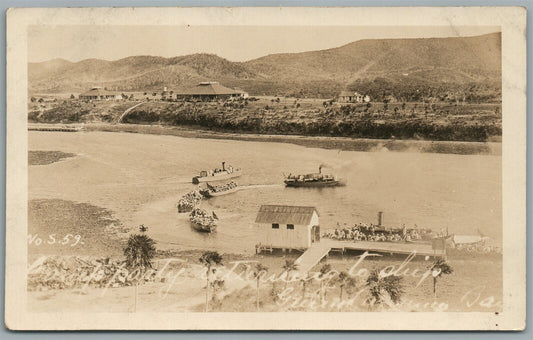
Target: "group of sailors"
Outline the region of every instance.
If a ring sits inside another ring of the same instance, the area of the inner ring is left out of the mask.
[[[336,228],[325,233],[324,237],[339,240],[367,241],[386,242],[398,242],[407,241],[407,242],[425,239],[425,235],[431,233],[431,230],[422,229],[417,231],[418,228],[408,229],[404,226],[399,229],[386,229],[380,226],[372,225],[374,224],[369,225],[362,223],[356,224],[352,226],[348,226],[346,223],[342,227],[338,222]]]
[[[221,192],[233,189],[237,187],[237,183],[235,181],[231,181],[231,182],[225,184],[212,186],[212,185],[207,184],[207,188],[212,192]]]
[[[211,215],[205,210],[197,208],[194,208],[189,215],[190,221],[199,225],[206,226],[211,226],[216,225],[218,218],[214,212],[213,211]]]
[[[317,181],[332,180],[335,178],[331,175],[325,174],[317,174],[299,175],[295,175],[289,174],[287,177],[288,180],[299,181],[299,182],[308,181]]]

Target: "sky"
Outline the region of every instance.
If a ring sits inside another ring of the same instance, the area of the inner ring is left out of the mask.
[[[472,36],[501,31],[499,27],[491,26],[401,26],[225,26],[74,26],[31,26],[28,31],[28,62],[39,62],[59,58],[75,62],[91,58],[114,60],[137,55],[149,55],[167,57],[179,56],[196,53],[211,53],[232,61],[245,61],[275,53],[291,53],[327,49],[341,46],[351,42],[363,39],[398,38],[418,38]]]

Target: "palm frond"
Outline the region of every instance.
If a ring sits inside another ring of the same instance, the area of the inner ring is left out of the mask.
[[[139,235],[140,234],[130,235],[126,246],[124,249],[124,254],[126,258],[126,262],[128,267],[133,268],[152,268],[152,260],[156,253],[155,241],[146,235],[145,234]]]
[[[222,263],[222,257],[218,252],[214,251],[208,251],[203,253],[199,260],[200,262],[206,266],[218,265]]]
[[[441,257],[437,257],[439,258],[436,258],[431,267],[432,272],[433,271],[437,271],[438,272],[437,277],[441,276],[443,274],[449,274],[453,273],[453,269],[449,263],[443,258]]]
[[[374,300],[376,304],[381,304],[384,298],[385,293],[389,296],[393,303],[397,303],[401,301],[401,298],[405,291],[404,291],[402,283],[402,277],[393,275],[385,277],[381,277],[379,269],[373,269],[367,279],[366,284],[367,287],[371,296]]]

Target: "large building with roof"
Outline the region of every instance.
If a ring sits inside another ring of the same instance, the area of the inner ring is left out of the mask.
[[[305,206],[267,205],[262,205],[259,210],[255,222],[259,226],[261,239],[260,244],[261,248],[280,249],[307,249],[314,243],[320,241],[319,215],[316,207]]]
[[[112,100],[121,99],[122,97],[121,95],[114,92],[103,89],[100,87],[93,87],[88,91],[79,95],[79,99],[82,100]]]
[[[236,98],[240,97],[244,98],[248,97],[248,93],[238,88],[229,88],[221,85],[217,82],[202,82],[197,85],[193,87],[180,92],[176,93],[176,98],[184,100],[192,100],[209,101],[221,99]]]

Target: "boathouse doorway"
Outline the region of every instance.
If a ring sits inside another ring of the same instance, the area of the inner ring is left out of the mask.
[[[311,243],[315,243],[320,241],[320,227],[317,225],[316,225],[311,228]]]

